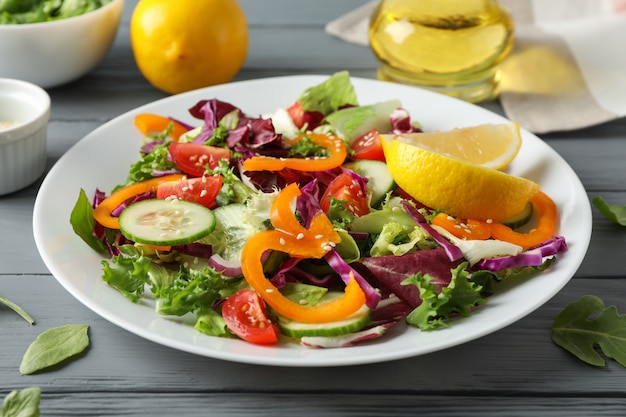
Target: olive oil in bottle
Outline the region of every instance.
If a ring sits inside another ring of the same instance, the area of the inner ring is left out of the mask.
[[[381,64],[378,73],[380,79],[424,87],[472,102],[480,102],[497,96],[500,77],[497,65],[510,53],[514,42],[513,21],[509,13],[494,0],[382,0],[372,16],[369,31],[370,46]]]

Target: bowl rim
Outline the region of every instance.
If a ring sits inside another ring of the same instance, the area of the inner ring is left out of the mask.
[[[33,83],[27,81],[11,78],[0,78],[0,96],[4,95],[4,91],[3,86],[8,86],[28,97],[28,101],[40,103],[35,107],[35,111],[24,121],[14,126],[0,130],[0,146],[2,146],[31,135],[43,127],[46,126],[49,118],[51,106],[51,99],[48,93],[41,87]]]
[[[111,0],[110,2],[98,8],[79,15],[69,17],[56,20],[47,21],[41,22],[27,23],[13,24],[0,24],[0,31],[5,30],[27,30],[28,28],[57,25],[62,24],[65,22],[73,21],[84,18],[88,18],[97,13],[104,13],[105,10],[119,4],[123,5],[126,0]]]

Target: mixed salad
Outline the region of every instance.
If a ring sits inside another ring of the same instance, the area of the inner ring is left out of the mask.
[[[134,122],[145,138],[125,181],[107,195],[102,189],[89,196],[81,189],[70,220],[74,230],[90,247],[104,255],[102,279],[134,303],[151,296],[160,315],[193,317],[198,331],[212,336],[238,338],[258,345],[293,341],[309,347],[343,347],[383,335],[390,327],[403,322],[427,332],[450,325],[456,317],[465,317],[487,300],[500,280],[540,273],[554,263],[558,254],[567,248],[564,237],[554,235],[558,221],[554,203],[542,193],[550,210],[533,210],[539,202],[530,203],[523,214],[499,225],[524,238],[523,245],[489,238],[473,239],[467,233],[472,220],[452,218],[435,207],[426,207],[397,187],[388,170],[378,134],[422,132],[421,128],[396,99],[360,106],[348,73],[343,71],[306,90],[288,107],[263,116],[250,116],[234,105],[214,98],[200,101],[188,110],[199,121],[195,127],[166,115],[138,114]],[[536,221],[553,227],[534,227]]]

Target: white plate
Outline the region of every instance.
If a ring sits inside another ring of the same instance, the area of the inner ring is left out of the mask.
[[[523,131],[523,145],[518,156],[508,169],[510,173],[534,180],[555,200],[560,212],[560,234],[566,237],[569,249],[548,272],[511,285],[501,284],[500,291],[468,318],[457,320],[447,329],[425,332],[400,325],[382,338],[350,348],[332,349],[307,349],[295,344],[280,344],[276,346],[256,346],[242,341],[207,336],[197,332],[191,325],[157,315],[150,302],[133,304],[101,280],[102,257],[94,252],[74,234],[69,222],[70,213],[81,188],[91,197],[96,187],[107,192],[126,178],[129,165],[137,159],[142,136],[133,126],[133,118],[137,113],[148,112],[175,117],[196,125],[200,122],[192,117],[186,111],[200,100],[215,98],[232,103],[250,115],[256,116],[291,104],[305,88],[318,84],[328,76],[306,75],[263,79],[233,83],[190,92],[166,98],[128,112],[98,128],[70,149],[52,169],[43,182],[34,207],[34,234],[37,246],[45,263],[57,280],[77,299],[100,316],[129,331],[157,343],[200,355],[238,362],[282,366],[335,366],[381,362],[425,354],[464,343],[496,331],[526,316],[554,296],[574,275],[585,255],[591,237],[591,208],[585,191],[579,179],[566,162],[550,147],[531,133]],[[422,122],[426,130],[444,129],[487,123],[504,123],[506,119],[477,106],[419,89],[367,79],[352,78],[361,105],[398,97],[416,121]]]

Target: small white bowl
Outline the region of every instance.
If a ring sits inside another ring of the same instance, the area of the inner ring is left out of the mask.
[[[118,31],[125,0],[115,0],[97,9],[78,16],[46,22],[27,24],[0,24],[0,77],[19,79],[33,83],[45,88],[55,87],[77,79],[89,72],[99,64],[109,50]]]
[[[0,195],[4,195],[24,188],[35,182],[43,173],[46,167],[46,157],[47,127],[50,114],[50,98],[46,91],[34,84],[19,80],[4,78],[0,78],[0,134]]]

